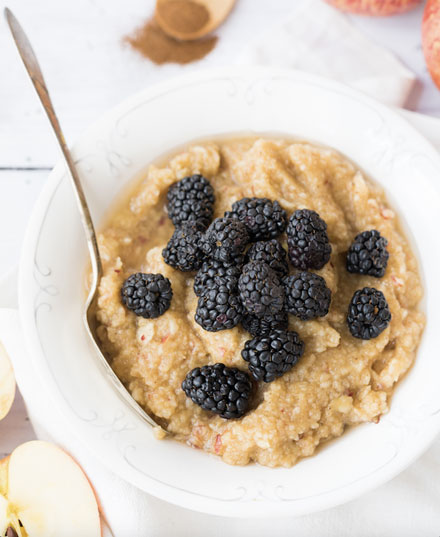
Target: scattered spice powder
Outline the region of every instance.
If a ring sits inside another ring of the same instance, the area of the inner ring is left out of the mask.
[[[179,33],[187,34],[191,34],[203,28],[209,20],[210,16],[209,12],[205,6],[190,0],[167,0],[169,1],[157,3],[157,10],[159,14],[159,19],[166,24],[165,29],[168,28]]]
[[[159,65],[166,63],[172,63],[185,64],[202,59],[204,57],[213,50],[217,42],[218,38],[214,36],[192,41],[179,41],[167,35],[160,27],[154,19],[149,19],[144,25],[139,28],[131,35],[125,37],[124,40],[134,49],[150,60]],[[181,24],[189,24],[187,20],[183,16]]]

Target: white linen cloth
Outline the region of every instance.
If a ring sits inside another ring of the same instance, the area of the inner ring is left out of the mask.
[[[295,535],[299,537],[415,537],[440,537],[440,440],[417,462],[406,471],[389,483],[353,502],[324,512],[294,519],[258,520],[225,519],[196,513],[168,504],[149,495],[122,481],[90,454],[80,440],[76,438],[51,400],[50,394],[46,393],[37,385],[23,346],[13,293],[15,282],[12,276],[0,285],[0,307],[9,307],[0,311],[0,338],[4,343],[12,359],[18,384],[26,402],[37,434],[40,438],[51,440],[62,446],[80,462],[95,488],[112,533],[107,529],[104,535],[139,537],[193,537],[248,536],[257,537]],[[385,50],[371,43],[356,30],[345,17],[319,0],[305,0],[297,3],[291,17],[247,47],[240,58],[241,62],[264,64],[300,68],[341,80],[390,104],[403,105],[415,80],[411,73]],[[429,120],[428,131],[440,130],[436,120]],[[425,125],[423,117],[416,117],[415,121],[420,129]]]
[[[238,57],[238,62],[244,64],[252,64],[294,68],[338,80],[358,89],[387,104],[395,106],[403,106],[415,83],[415,76],[390,52],[367,39],[356,27],[352,25],[346,16],[321,0],[296,0],[292,3],[295,7],[288,18],[282,24],[270,29],[251,43]]]

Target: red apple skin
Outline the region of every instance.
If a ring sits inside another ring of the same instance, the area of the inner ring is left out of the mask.
[[[404,13],[416,7],[421,4],[422,0],[326,0],[327,3],[343,11],[355,14],[375,16],[386,16]]]
[[[428,0],[424,12],[422,24],[422,42],[426,63],[431,76],[436,85],[440,90],[440,0]]]

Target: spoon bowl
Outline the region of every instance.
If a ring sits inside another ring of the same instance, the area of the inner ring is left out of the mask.
[[[156,4],[155,17],[162,30],[170,36],[180,40],[194,40],[205,36],[214,30],[224,21],[231,11],[234,5],[236,0],[157,0]],[[172,21],[168,20],[164,15],[165,4],[167,4],[177,10],[182,10],[180,21],[184,21],[183,16],[183,9],[185,3],[193,4],[194,9],[201,8],[203,14],[203,8],[205,8],[206,21],[199,28],[187,31],[183,31],[172,24]]]

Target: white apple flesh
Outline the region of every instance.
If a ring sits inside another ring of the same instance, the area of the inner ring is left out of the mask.
[[[8,413],[12,405],[15,395],[15,379],[13,370],[8,356],[2,344],[0,342],[0,420],[4,418]]]
[[[92,488],[81,468],[67,453],[50,443],[39,441],[32,441],[21,445],[7,458],[1,461],[0,472],[0,535],[4,536],[9,526],[14,529],[18,537],[101,537],[101,529],[98,505]]]

